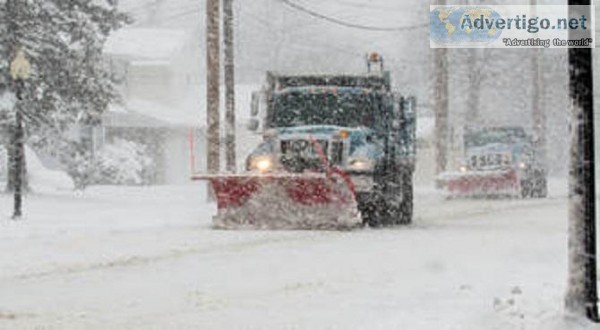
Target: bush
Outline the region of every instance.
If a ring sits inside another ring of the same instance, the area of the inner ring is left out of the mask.
[[[67,172],[73,181],[75,189],[84,190],[86,187],[95,182],[95,164],[91,152],[82,143],[74,142],[66,144],[66,152],[61,153],[61,161],[66,164]]]
[[[154,162],[147,152],[145,145],[130,141],[119,139],[110,144],[105,145],[98,155],[96,162],[96,181],[100,184],[129,185],[140,185],[151,184],[154,178],[155,168]]]

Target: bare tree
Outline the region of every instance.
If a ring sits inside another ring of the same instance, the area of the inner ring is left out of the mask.
[[[481,87],[483,64],[485,60],[480,58],[480,50],[476,48],[467,49],[468,55],[468,59],[467,61],[469,69],[469,90],[467,103],[466,120],[470,125],[475,126],[480,125],[480,111]],[[476,0],[467,0],[466,5],[476,5]]]
[[[446,171],[448,163],[448,150],[449,128],[449,104],[448,95],[449,91],[448,80],[448,58],[447,49],[443,48],[438,48],[433,50],[434,73],[433,84],[433,96],[435,119],[435,147],[436,175]],[[446,0],[439,0],[438,5],[446,5]]]
[[[540,62],[541,56],[541,50],[538,48],[534,48],[531,55],[532,75],[532,94],[531,105],[533,122],[533,126],[535,137],[535,146],[537,151],[544,151],[546,147],[546,127],[547,123],[546,114],[542,106],[542,87]],[[537,4],[537,0],[531,0],[531,5],[534,6]]]
[[[480,58],[479,49],[474,48],[468,49],[469,79],[469,90],[467,104],[466,119],[471,125],[476,126],[480,123],[480,111],[481,89],[483,65],[485,61]]]

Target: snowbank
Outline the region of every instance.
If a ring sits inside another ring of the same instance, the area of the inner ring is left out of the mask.
[[[44,166],[35,153],[28,146],[26,149],[26,158],[29,182],[31,189],[35,192],[50,192],[58,190],[74,190],[73,180],[65,173],[66,172],[50,170],[44,167]]]

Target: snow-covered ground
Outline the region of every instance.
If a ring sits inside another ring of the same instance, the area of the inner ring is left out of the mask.
[[[0,329],[180,329],[592,329],[582,322],[563,319],[562,302],[566,279],[566,188],[556,180],[548,200],[446,200],[432,189],[421,187],[417,193],[417,218],[414,226],[379,230],[366,229],[349,232],[289,232],[219,231],[210,229],[210,219],[215,207],[206,203],[202,186],[124,188],[120,187],[97,187],[83,193],[64,191],[38,193],[26,199],[26,219],[20,222],[8,221],[11,199],[7,196],[0,197]]]

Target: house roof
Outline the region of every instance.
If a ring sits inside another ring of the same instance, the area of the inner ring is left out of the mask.
[[[193,110],[187,111],[180,107],[168,107],[159,103],[140,99],[130,99],[123,105],[110,105],[109,112],[105,118],[105,125],[115,127],[192,127],[201,126],[194,123],[200,123],[202,118],[201,111],[194,112]]]
[[[189,35],[187,31],[171,29],[133,28],[125,28],[117,31],[108,38],[104,49],[105,53],[111,56],[122,57],[132,60],[143,61],[169,61],[178,52],[184,47],[189,39]]]

